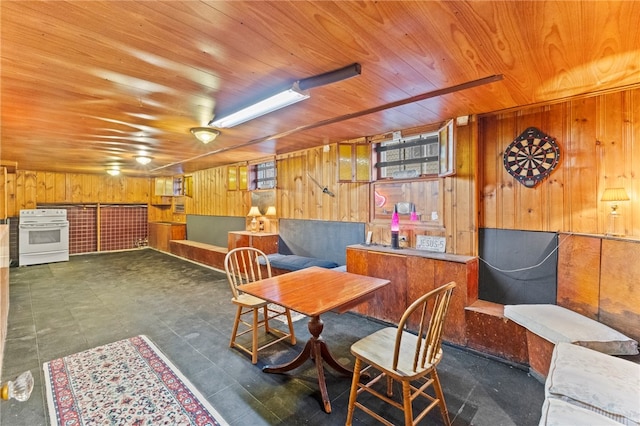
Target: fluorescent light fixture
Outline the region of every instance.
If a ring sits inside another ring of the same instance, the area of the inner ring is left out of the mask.
[[[213,129],[209,127],[195,127],[190,129],[191,133],[200,141],[205,144],[207,144],[212,141],[216,139],[216,137],[220,135],[220,131]]]
[[[229,128],[269,113],[311,97],[308,92],[300,90],[297,81],[292,87],[266,99],[258,102],[254,104],[220,119],[214,119],[208,124],[218,128]]]
[[[145,156],[136,156],[135,158],[138,163],[142,165],[146,165],[150,163],[152,159],[151,157]]]

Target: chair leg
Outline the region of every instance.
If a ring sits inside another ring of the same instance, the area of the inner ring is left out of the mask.
[[[450,426],[451,424],[448,414],[448,410],[445,403],[444,396],[438,374],[436,370],[434,369],[431,374],[433,381],[433,385],[436,398],[438,398],[439,402],[439,406],[445,425]]]
[[[286,307],[286,315],[289,329],[290,337],[291,344],[294,345],[296,344],[296,340],[293,323],[291,318],[291,314],[290,310]]]
[[[268,307],[266,304],[263,308],[264,321],[265,333],[267,333],[267,335],[270,331],[269,320],[269,312]]]
[[[252,363],[255,364],[257,363],[258,355],[258,309],[254,307],[253,311],[253,315],[252,338]]]
[[[239,325],[242,311],[242,307],[238,305],[236,313],[232,332],[229,347],[232,348],[235,346],[235,342]]]
[[[390,375],[386,374],[387,388],[387,395],[390,399],[393,395],[393,379]]]
[[[405,421],[405,425],[413,425],[413,419],[412,406],[410,381],[402,381],[402,394],[403,408]]]
[[[352,384],[351,386],[349,399],[347,417],[345,425],[348,426],[352,425],[353,416],[359,383],[361,370],[362,366],[362,361],[358,358],[356,358],[353,373]]]

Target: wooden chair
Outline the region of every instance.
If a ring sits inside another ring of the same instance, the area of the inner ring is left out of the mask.
[[[404,425],[414,425],[424,418],[429,411],[439,406],[445,425],[451,425],[436,367],[442,358],[441,339],[441,332],[455,282],[451,282],[420,297],[406,309],[397,327],[388,327],[378,331],[358,341],[351,346],[351,352],[355,357],[354,372],[350,395],[346,425],[352,425],[354,408],[358,407],[384,424],[394,425],[372,409],[356,401],[361,392],[367,392],[404,411]],[[413,415],[413,401],[420,396],[425,397],[428,404],[414,419]],[[365,383],[360,383],[361,374],[372,368],[381,373]],[[402,386],[401,401],[393,400],[393,380],[400,382]],[[386,376],[386,395],[372,387]],[[411,317],[411,324],[417,324],[417,335],[406,330],[406,325]],[[425,392],[432,385],[434,396]]]
[[[251,355],[252,363],[257,363],[258,351],[288,338],[294,346],[296,342],[290,309],[278,306],[279,309],[270,307],[267,301],[242,292],[242,285],[248,283],[271,277],[271,266],[265,253],[257,249],[249,247],[241,247],[229,251],[225,257],[224,266],[233,295],[232,301],[237,307],[230,343],[231,348],[235,347]],[[288,333],[270,326],[269,321],[279,317],[286,317],[289,329]],[[278,337],[258,347],[258,328],[264,325],[265,333],[270,333]],[[238,342],[236,338],[250,332],[252,333],[251,346],[250,348]],[[251,315],[251,320],[244,320],[246,315]],[[241,323],[244,329],[239,330]]]

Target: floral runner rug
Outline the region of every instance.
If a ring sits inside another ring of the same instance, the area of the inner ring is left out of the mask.
[[[169,360],[155,346],[146,336],[140,335],[53,360],[43,364],[50,421],[51,425],[190,425],[224,426],[228,424]]]

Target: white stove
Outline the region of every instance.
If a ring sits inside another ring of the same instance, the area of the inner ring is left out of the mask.
[[[19,265],[22,266],[64,261],[69,261],[69,223],[67,219],[67,211],[63,209],[26,209],[20,210],[19,223]]]

